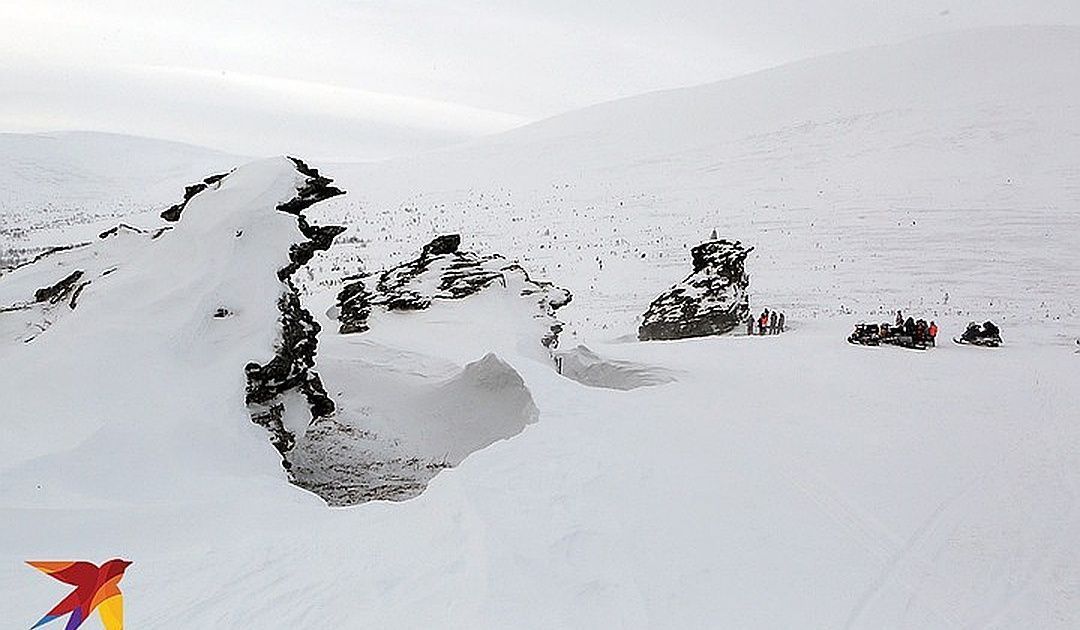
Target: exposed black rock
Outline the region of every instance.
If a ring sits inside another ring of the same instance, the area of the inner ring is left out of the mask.
[[[745,248],[738,241],[714,240],[692,248],[693,273],[653,301],[644,316],[638,335],[640,340],[674,339],[724,334],[744,323],[749,316],[748,286],[749,278],[745,271],[745,259],[754,248]]]
[[[343,190],[331,185],[332,180],[323,176],[316,170],[297,158],[289,157],[301,174],[305,175],[306,179],[293,198],[277,206],[277,210],[297,216],[299,229],[308,240],[293,245],[290,249],[290,264],[278,271],[278,276],[282,281],[291,276],[298,269],[311,260],[315,252],[328,249],[336,236],[347,229],[342,226],[312,226],[302,214],[304,210],[318,202],[340,195],[345,194]]]
[[[362,278],[345,284],[337,298],[339,333],[345,334],[368,331],[368,319],[373,307],[378,306],[391,311],[411,311],[428,309],[436,299],[461,299],[477,293],[495,283],[507,286],[508,277],[521,278],[520,296],[534,299],[542,315],[550,318],[551,324],[547,332],[540,341],[545,347],[554,348],[564,326],[554,317],[554,313],[572,300],[570,292],[552,284],[531,279],[525,269],[497,254],[482,256],[475,253],[459,251],[461,235],[441,235],[424,246],[419,257],[383,272],[371,288],[369,278]]]
[[[76,308],[78,299],[85,287],[89,285],[91,281],[85,281],[78,284],[72,293],[71,297],[69,301],[69,308],[73,310]]]
[[[70,297],[76,289],[79,281],[84,275],[83,270],[76,270],[63,279],[51,286],[38,289],[35,293],[35,302],[39,303],[46,302],[52,304],[56,304]]]
[[[145,234],[145,231],[134,226],[124,223],[120,223],[120,224],[102,232],[98,235],[101,240],[116,235],[121,231],[126,231],[138,234]]]
[[[422,250],[421,258],[426,258],[430,256],[436,256],[449,254],[457,251],[461,241],[460,235],[456,234],[438,236],[425,246]]]
[[[306,401],[313,422],[334,414],[335,404],[326,392],[321,379],[314,369],[320,326],[301,303],[298,290],[292,281],[292,275],[312,258],[316,251],[329,249],[335,236],[346,229],[339,226],[311,226],[301,212],[317,201],[344,193],[339,189],[329,186],[330,180],[295,158],[290,158],[306,178],[293,199],[280,205],[275,209],[296,215],[299,229],[307,239],[290,247],[290,263],[277,271],[284,288],[277,305],[281,314],[282,334],[274,355],[267,363],[250,362],[245,367],[247,382],[246,400],[253,422],[267,428],[271,435],[271,441],[282,455],[284,468],[293,468],[288,456],[297,439],[285,426],[282,420],[285,409],[284,398],[291,392],[300,393]]]
[[[309,262],[316,252],[326,250],[331,246],[335,237],[347,229],[342,226],[311,226],[303,215],[298,215],[298,225],[301,232],[306,236],[308,240],[291,245],[289,253],[291,263],[278,271],[278,277],[283,281],[292,276],[300,267]]]
[[[369,330],[367,323],[371,310],[373,297],[362,279],[358,279],[346,284],[337,297],[339,308],[339,333],[343,334],[360,333]]]
[[[226,177],[228,173],[210,175],[201,182],[187,186],[185,188],[184,198],[181,202],[170,207],[160,214],[161,218],[170,222],[175,222],[179,221],[180,217],[188,202],[196,195],[210,187],[218,185],[220,181]]]
[[[323,200],[344,194],[344,191],[331,185],[332,180],[321,175],[316,169],[309,166],[300,159],[290,156],[289,158],[294,164],[297,170],[307,178],[303,186],[299,187],[295,197],[277,206],[277,210],[298,216],[307,208]]]

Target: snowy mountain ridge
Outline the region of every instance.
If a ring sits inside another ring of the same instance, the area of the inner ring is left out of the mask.
[[[1073,417],[1080,400],[1074,345],[1080,246],[1080,147],[1072,69],[1080,36],[1068,29],[1026,28],[954,35],[812,61],[697,90],[652,95],[570,115],[460,149],[373,165],[320,165],[317,177],[284,157],[246,164],[194,194],[166,231],[158,213],[181,199],[185,187],[236,165],[214,165],[177,181],[167,197],[111,234],[100,226],[65,243],[90,242],[0,275],[0,280],[0,443],[0,607],[27,628],[56,598],[22,560],[130,558],[122,588],[132,627],[615,628],[1075,628],[1079,623],[1080,435]],[[550,324],[513,274],[459,300],[440,295],[421,310],[370,309],[363,330],[342,334],[339,297],[350,282],[408,266],[434,238],[451,233],[482,261],[509,261],[575,295],[557,314],[564,327],[554,351],[539,342]],[[750,313],[766,306],[788,312],[788,333],[638,343],[635,332],[652,299],[686,276],[693,248],[712,232],[753,250],[744,262]],[[942,342],[925,353],[844,343],[853,323],[889,319],[897,309],[938,320]],[[253,424],[248,370],[278,384],[279,428]],[[944,342],[972,318],[992,318],[1002,327],[1002,348],[972,348]],[[282,210],[321,176],[348,192],[303,208],[301,219]],[[296,303],[303,360],[270,371]],[[316,373],[333,412],[315,410],[302,386]],[[303,228],[348,228],[316,248]]]
[[[1080,159],[1080,90],[1070,77],[1080,62],[1080,31],[1071,28],[1027,27],[956,33],[816,59],[710,85],[636,97],[561,116],[461,148],[377,164],[334,167],[335,174],[354,195],[330,203],[320,212],[366,238],[365,261],[379,267],[439,233],[466,232],[487,249],[520,252],[559,285],[573,288],[578,299],[563,312],[570,325],[615,337],[633,330],[649,301],[670,285],[688,263],[691,249],[713,231],[757,248],[747,262],[752,302],[775,305],[799,318],[849,316],[888,317],[895,308],[920,309],[954,327],[988,316],[1020,324],[1068,321],[1080,316],[1076,297],[1080,282],[1072,254],[1080,245],[1077,163]],[[599,325],[589,314],[600,310],[615,315]],[[1025,291],[1012,291],[1013,275]]]

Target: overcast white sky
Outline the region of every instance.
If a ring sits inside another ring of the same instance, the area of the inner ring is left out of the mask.
[[[447,0],[185,0],[4,0],[0,5],[0,131],[97,130],[179,140],[250,155],[297,153],[313,158],[367,158],[399,154],[465,140],[599,102],[665,88],[699,84],[834,51],[905,40],[927,33],[1004,24],[1080,24],[1080,0]]]

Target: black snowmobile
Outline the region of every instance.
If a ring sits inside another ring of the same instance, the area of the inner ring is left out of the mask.
[[[848,342],[853,344],[871,346],[877,346],[882,344],[899,346],[910,349],[924,350],[932,345],[931,339],[926,334],[919,334],[919,330],[913,330],[911,326],[894,327],[884,323],[882,325],[862,323],[856,325],[854,332],[848,338]]]
[[[973,322],[969,323],[964,333],[959,337],[953,339],[955,343],[963,345],[971,345],[996,348],[1002,344],[1002,340],[999,328],[991,322],[987,321],[980,325]]]
[[[855,329],[851,335],[847,339],[849,343],[861,345],[874,346],[880,345],[883,336],[881,330],[877,324],[868,324],[863,323],[855,325]]]

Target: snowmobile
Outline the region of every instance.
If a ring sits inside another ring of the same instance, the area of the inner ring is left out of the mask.
[[[893,345],[911,349],[924,350],[932,345],[931,339],[920,336],[906,333],[902,327],[893,327],[886,324],[869,324],[864,323],[856,325],[854,332],[848,338],[848,342],[857,345],[877,346],[882,344]]]
[[[875,346],[880,345],[882,339],[881,330],[877,324],[856,324],[855,330],[847,339],[849,343],[861,345]]]
[[[998,347],[1003,343],[998,327],[989,321],[981,325],[971,322],[969,323],[967,328],[961,336],[953,339],[954,342],[961,345],[971,345],[994,348]]]

